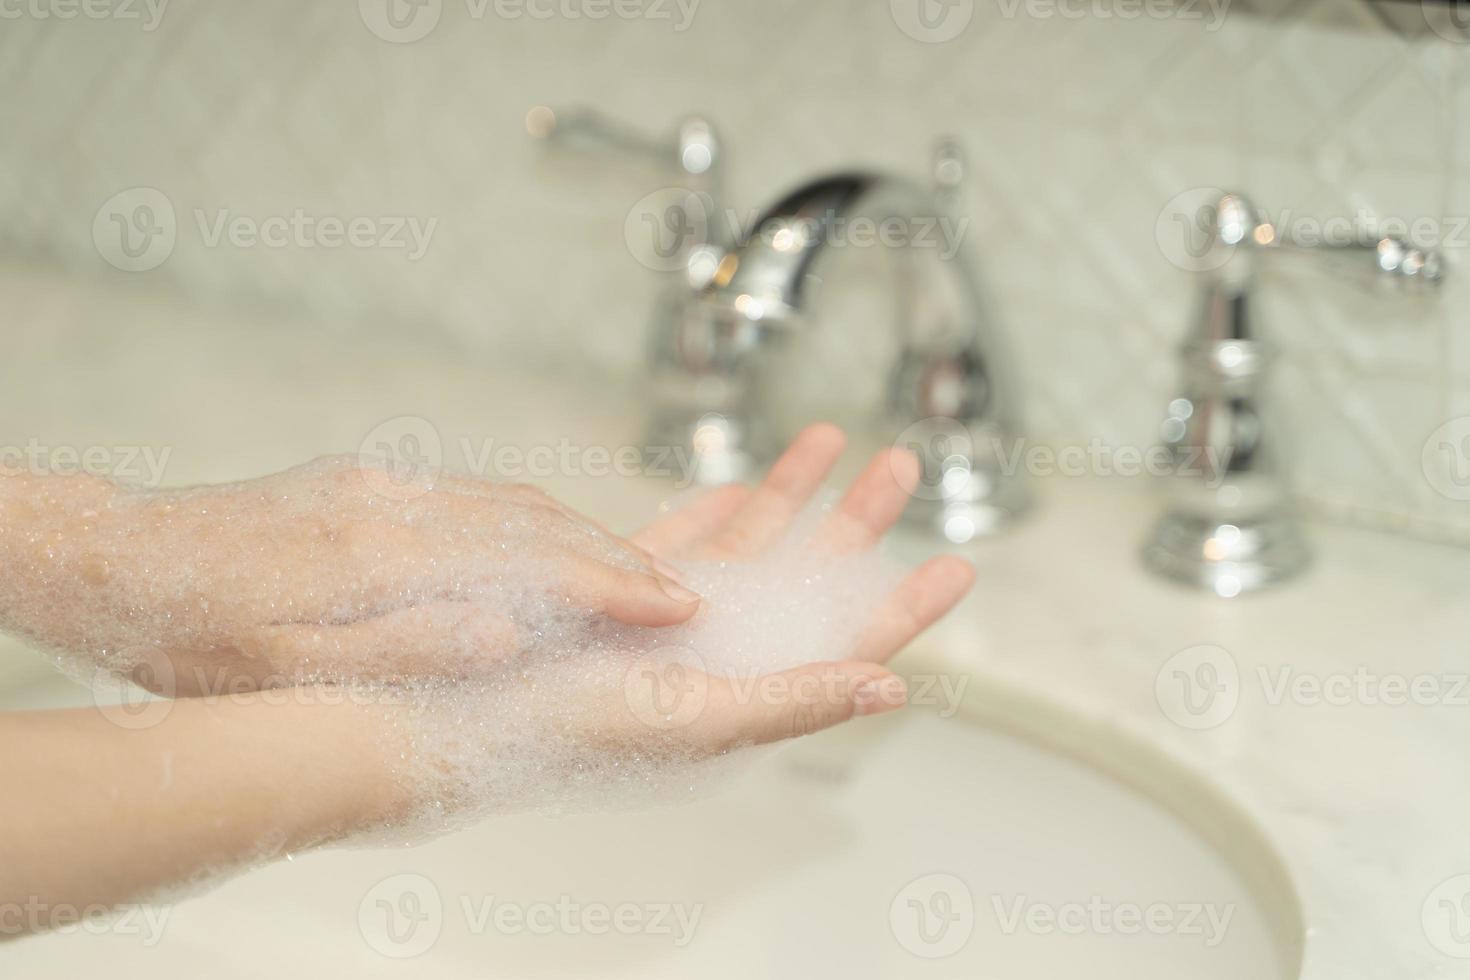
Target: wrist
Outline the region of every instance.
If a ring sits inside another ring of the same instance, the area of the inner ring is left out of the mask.
[[[214,717],[216,726],[224,713],[227,728],[236,726],[237,741],[230,747],[236,758],[251,757],[257,764],[243,766],[240,775],[246,797],[263,805],[259,828],[268,826],[272,816],[285,822],[272,829],[287,850],[304,849],[404,823],[418,805],[412,786],[399,779],[395,770],[409,747],[402,735],[401,705],[353,696],[351,688],[326,685],[274,689],[210,704],[202,709]]]

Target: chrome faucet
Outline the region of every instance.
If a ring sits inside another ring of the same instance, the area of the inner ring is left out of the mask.
[[[1170,402],[1161,434],[1173,460],[1167,510],[1150,534],[1142,552],[1146,567],[1164,577],[1231,597],[1290,578],[1308,566],[1310,553],[1293,506],[1285,468],[1290,455],[1283,451],[1267,402],[1271,350],[1256,319],[1255,294],[1262,265],[1285,253],[1331,259],[1356,279],[1434,288],[1443,276],[1440,255],[1396,237],[1371,235],[1341,243],[1300,242],[1262,216],[1243,195],[1225,192],[1204,209],[1201,285],[1194,323],[1182,347],[1183,377],[1179,395]]]
[[[856,244],[861,227],[899,263],[898,354],[888,373],[880,436],[917,452],[924,476],[904,517],[958,543],[1000,529],[1028,509],[1032,495],[1012,462],[1019,429],[1017,402],[1002,334],[962,247],[964,225],[954,218],[954,201],[966,169],[957,144],[941,140],[934,155],[932,188],[894,176],[848,171],[810,180],[744,224],[721,210],[711,174],[718,170],[718,141],[708,123],[686,119],[674,138],[631,138],[628,129],[583,110],[568,114],[538,107],[528,118],[528,129],[545,138],[591,136],[603,144],[631,145],[677,166],[686,179],[649,224],[678,232],[668,268],[673,280],[660,298],[652,332],[650,401],[646,445],[689,450],[699,480],[712,484],[745,477],[771,459],[787,433],[778,432],[768,410],[772,358],[791,357],[791,340],[811,331],[817,273],[841,245]]]

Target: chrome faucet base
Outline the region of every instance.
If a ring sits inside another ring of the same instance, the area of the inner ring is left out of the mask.
[[[1210,591],[1226,599],[1258,590],[1295,577],[1310,564],[1310,551],[1295,519],[1279,513],[1229,524],[1214,518],[1173,511],[1166,514],[1155,526],[1141,554],[1146,567],[1163,578]]]
[[[910,425],[894,441],[895,446],[914,452],[921,465],[920,481],[901,520],[910,527],[925,529],[952,543],[961,544],[1005,530],[1032,509],[1034,494],[1025,474],[1006,461],[1015,458],[1016,436],[1000,423],[965,425],[955,419],[941,416],[928,418]]]
[[[925,529],[954,544],[961,544],[1004,531],[1027,514],[1033,507],[1034,497],[1027,486],[1017,479],[998,473],[977,473],[939,501],[919,499],[912,501],[903,514],[902,521],[907,526]]]
[[[666,406],[654,412],[649,420],[642,449],[645,471],[650,475],[673,478],[682,486],[717,486],[733,482],[750,482],[758,477],[775,453],[772,441],[739,417],[715,411],[692,411]]]

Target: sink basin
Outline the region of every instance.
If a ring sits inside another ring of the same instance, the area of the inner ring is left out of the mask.
[[[415,976],[450,977],[949,977],[1285,980],[1296,975],[1287,924],[1275,902],[1175,813],[1081,762],[958,714],[948,718],[915,708],[825,732],[759,758],[750,773],[715,798],[664,811],[562,817],[508,816],[413,848],[341,849],[304,854],[232,880],[172,908],[156,943],[150,930],[42,935],[5,946],[6,975],[210,976],[229,977]],[[11,694],[0,707],[82,701],[47,681]]]

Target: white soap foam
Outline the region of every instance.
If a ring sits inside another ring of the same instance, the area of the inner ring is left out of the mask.
[[[489,675],[417,686],[409,697],[415,708],[406,726],[414,747],[401,777],[419,783],[427,812],[436,816],[530,809],[559,812],[670,803],[700,798],[742,767],[750,751],[712,750],[698,735],[714,706],[712,688],[723,677],[754,711],[794,696],[784,688],[767,686],[759,679],[802,664],[849,659],[880,600],[898,583],[902,570],[877,555],[820,558],[804,549],[798,533],[753,562],[679,562],[680,578],[704,597],[700,612],[688,623],[670,628],[607,627],[587,619],[539,624],[535,641]],[[836,684],[803,696],[840,697],[846,691]],[[813,507],[803,526],[823,511]],[[700,683],[696,670],[716,680]]]

